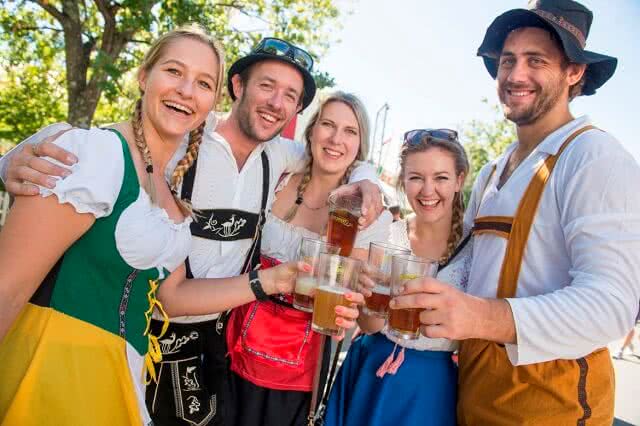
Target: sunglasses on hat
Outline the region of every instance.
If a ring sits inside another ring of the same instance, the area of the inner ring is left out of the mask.
[[[448,141],[458,141],[458,134],[456,131],[449,129],[414,129],[416,130],[407,131],[404,135],[404,140],[403,144],[410,146],[419,145],[425,137],[429,139],[432,139]]]
[[[309,53],[302,49],[286,41],[276,38],[268,37],[261,40],[261,42],[253,49],[252,53],[263,53],[280,57],[284,57],[310,72],[313,66],[313,59]]]

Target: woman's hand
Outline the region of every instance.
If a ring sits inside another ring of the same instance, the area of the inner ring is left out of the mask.
[[[356,284],[356,290],[364,296],[364,298],[372,297],[372,291],[375,286],[376,277],[378,276],[379,272],[376,268],[369,265],[363,262],[362,267],[358,276],[358,281]]]
[[[359,311],[358,306],[364,305],[364,297],[361,293],[348,291],[345,295],[346,299],[351,302],[349,306],[345,306],[339,305],[335,307],[335,312],[337,315],[335,324],[343,330],[338,336],[335,336],[336,340],[341,340],[345,336],[344,330],[354,328],[357,324],[356,320],[359,318]]]
[[[288,262],[280,264],[274,267],[258,271],[258,275],[264,291],[269,295],[278,294],[285,294],[292,293],[295,287],[296,279],[298,272],[311,272],[311,266],[301,261],[295,262]]]

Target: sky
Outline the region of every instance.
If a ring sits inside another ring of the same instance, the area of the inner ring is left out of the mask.
[[[366,105],[373,126],[377,112],[385,102],[390,106],[386,123],[385,139],[392,138],[393,142],[386,145],[383,154],[385,167],[393,173],[397,159],[395,152],[404,131],[416,128],[444,127],[457,128],[473,119],[492,120],[497,116],[481,99],[486,98],[490,104],[498,104],[495,81],[490,77],[476,52],[492,19],[507,10],[526,6],[526,0],[336,0],[343,12],[342,22],[343,28],[337,31],[338,43],[334,43],[318,64],[319,69],[330,73],[336,80],[337,88],[358,94]],[[587,42],[587,49],[619,58],[615,75],[595,95],[577,98],[570,104],[574,116],[589,115],[597,126],[612,133],[640,162],[640,137],[636,137],[635,119],[640,121],[640,47],[640,0],[583,0],[583,4],[594,12],[594,19]],[[382,113],[375,142],[380,143]]]

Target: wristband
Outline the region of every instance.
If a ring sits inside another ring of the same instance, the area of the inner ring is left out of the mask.
[[[251,289],[255,296],[257,301],[264,301],[269,299],[268,295],[264,291],[256,270],[252,270],[249,274],[249,284]]]

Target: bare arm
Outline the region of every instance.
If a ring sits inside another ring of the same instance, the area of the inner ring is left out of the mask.
[[[35,291],[46,275],[66,250],[91,227],[95,220],[92,214],[78,214],[70,204],[59,204],[56,196],[52,195],[46,198],[36,197],[17,197],[0,235],[0,309],[0,340],[4,337],[18,315]]]
[[[159,298],[169,316],[173,317],[187,315],[203,315],[221,312],[252,302],[256,299],[249,285],[248,274],[228,278],[206,279],[186,279],[184,266],[181,266],[166,279],[160,287]],[[308,266],[301,262],[289,262],[276,267],[258,271],[258,275],[264,291],[269,295],[281,293],[289,293],[294,289],[296,272],[307,270]]]

